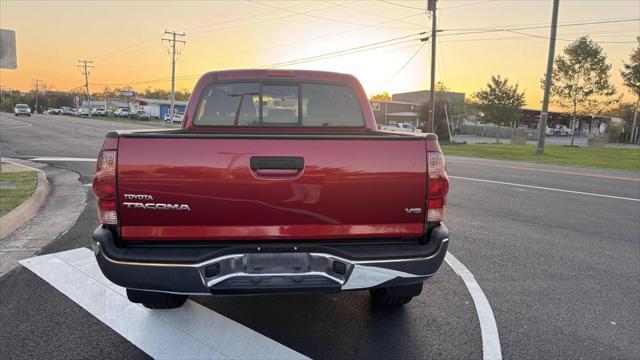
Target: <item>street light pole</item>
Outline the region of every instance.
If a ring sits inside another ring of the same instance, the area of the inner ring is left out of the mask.
[[[432,23],[431,40],[432,44],[431,49],[431,63],[430,86],[430,108],[431,106],[430,115],[430,131],[435,134],[435,75],[436,53],[436,32],[437,34],[436,25],[436,4],[437,0],[428,0],[428,5],[427,9],[432,12]]]
[[[34,91],[35,98],[34,113],[37,114],[38,112],[38,100],[39,84],[44,80],[37,79],[33,79],[35,86],[35,93]]]
[[[177,33],[174,31],[170,32],[165,29],[165,34],[172,35],[172,38],[167,39],[163,38],[162,41],[166,41],[170,43],[172,47],[172,77],[171,88],[170,111],[170,124],[173,125],[174,110],[175,94],[175,74],[176,52],[176,41],[183,44],[187,43],[185,41],[176,39],[177,36],[184,37],[186,33]]]
[[[546,72],[544,93],[539,125],[538,144],[535,152],[540,155],[544,154],[545,136],[545,132],[548,120],[548,111],[549,99],[552,77],[555,47],[557,27],[558,10],[559,6],[559,0],[553,0],[551,31],[549,45],[547,68]]]

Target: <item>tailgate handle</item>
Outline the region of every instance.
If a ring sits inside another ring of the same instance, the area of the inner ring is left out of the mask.
[[[255,156],[250,158],[250,165],[251,169],[256,170],[302,170],[304,167],[304,157],[286,156]]]

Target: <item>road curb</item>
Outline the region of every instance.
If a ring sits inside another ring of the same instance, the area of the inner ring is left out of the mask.
[[[37,213],[12,232],[0,240],[0,278],[17,266],[19,260],[30,257],[39,252],[46,246],[73,227],[84,210],[86,203],[86,190],[82,185],[78,173],[47,164],[37,163],[19,159],[10,159],[15,163],[40,170],[48,182],[49,193],[41,207],[35,209]]]
[[[40,209],[45,203],[50,190],[48,181],[45,173],[41,170],[21,164],[16,163],[8,160],[5,161],[31,169],[37,173],[37,184],[35,189],[28,199],[5,215],[0,218],[0,240],[5,238],[27,222],[37,214]]]

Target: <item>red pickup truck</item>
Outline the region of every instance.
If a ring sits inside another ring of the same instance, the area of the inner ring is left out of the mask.
[[[92,245],[101,270],[109,280],[127,289],[128,299],[153,309],[180,307],[189,295],[334,292],[345,290],[370,290],[374,304],[403,305],[421,292],[423,282],[435,273],[445,258],[449,234],[443,222],[449,184],[443,155],[435,134],[403,134],[378,131],[368,100],[359,82],[351,75],[318,71],[244,70],[206,73],[198,82],[189,100],[181,129],[108,132],[97,162],[97,172],[93,184],[101,225],[94,231]]]

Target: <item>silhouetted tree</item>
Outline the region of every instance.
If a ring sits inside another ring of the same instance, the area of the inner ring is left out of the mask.
[[[496,132],[496,143],[500,143],[500,126],[508,125],[515,121],[519,115],[519,109],[526,104],[524,92],[520,92],[518,84],[511,85],[507,78],[502,79],[500,75],[492,75],[485,88],[475,92],[472,96],[471,102],[484,114],[483,121],[493,123],[497,125]]]

